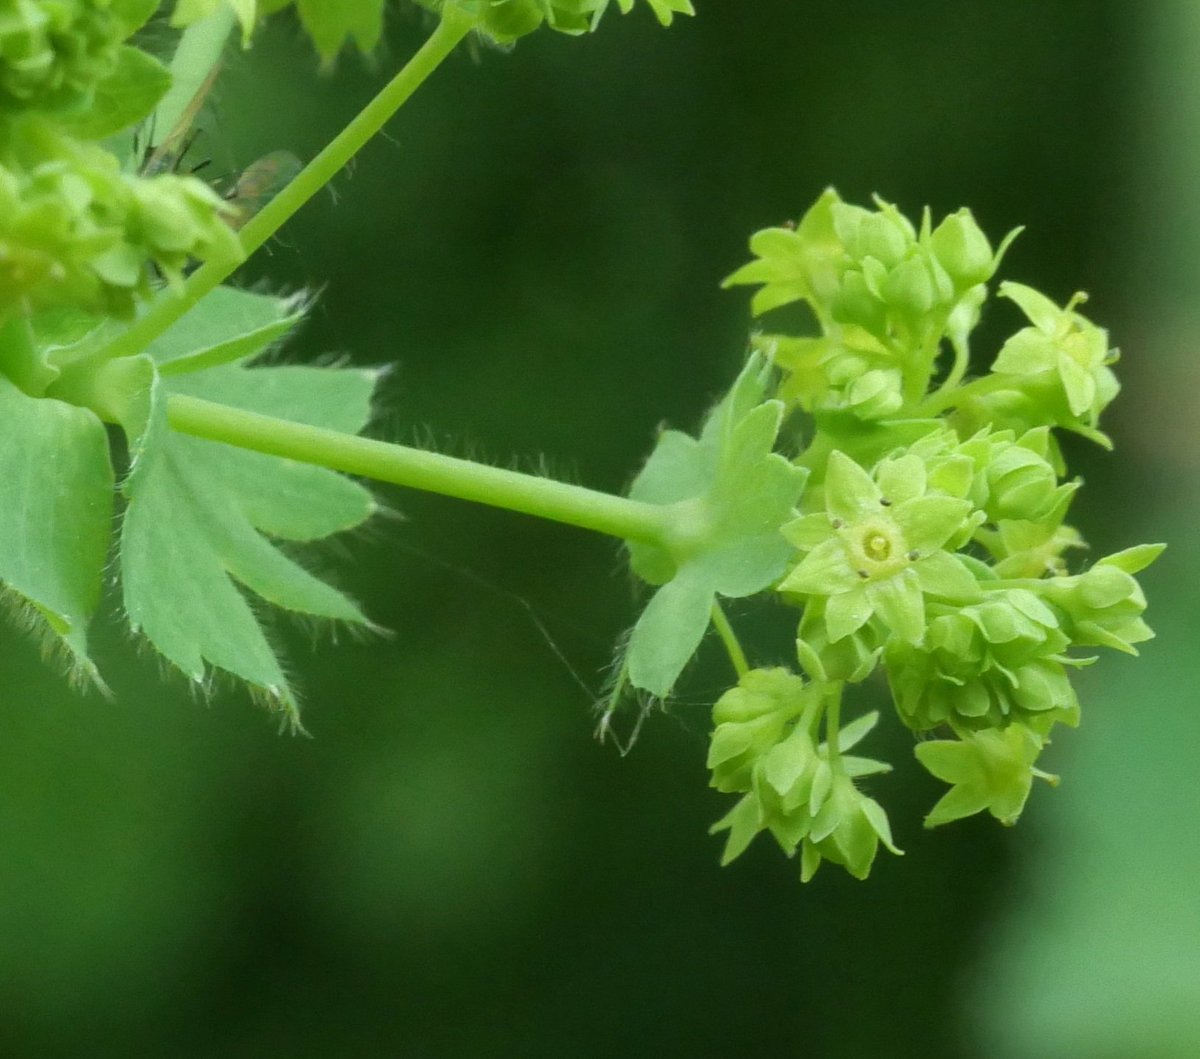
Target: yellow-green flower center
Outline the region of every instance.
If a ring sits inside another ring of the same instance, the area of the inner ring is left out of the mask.
[[[863,537],[862,546],[864,554],[877,562],[885,561],[891,554],[892,542],[888,535],[877,530],[874,530]]]
[[[911,560],[907,544],[900,529],[892,518],[885,515],[879,515],[840,528],[839,532],[851,566],[862,578],[873,580],[892,577],[906,567]]]

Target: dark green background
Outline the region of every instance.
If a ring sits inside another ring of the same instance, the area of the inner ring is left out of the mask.
[[[356,644],[281,625],[313,739],[287,738],[235,688],[201,702],[128,641],[112,593],[97,632],[99,659],[119,698],[76,697],[14,632],[0,653],[0,1054],[230,1056],[822,1056],[1189,1057],[1200,1049],[1196,646],[1198,624],[1196,351],[1200,345],[1200,77],[1200,19],[1187,1],[698,0],[699,16],[662,32],[645,10],[582,40],[541,33],[507,54],[483,49],[451,60],[344,176],[244,270],[246,283],[323,292],[294,357],[393,363],[374,433],[620,491],[639,467],[662,420],[690,428],[737,369],[749,324],[745,294],[718,290],[753,230],[798,215],[827,183],[858,201],[877,191],[911,213],[969,205],[993,237],[1027,224],[1003,271],[1062,300],[1081,287],[1123,351],[1124,396],[1106,419],[1118,454],[1068,445],[1088,483],[1075,514],[1097,554],[1153,538],[1173,547],[1146,580],[1160,637],[1137,662],[1111,657],[1081,675],[1086,726],[1057,740],[1049,759],[1064,785],[1038,788],[1016,832],[978,819],[926,834],[919,821],[938,793],[894,727],[876,742],[899,766],[871,789],[889,809],[905,858],[882,855],[866,884],[826,867],[811,886],[765,841],[724,871],[706,827],[725,810],[703,771],[708,706],[730,678],[716,650],[691,672],[680,701],[651,717],[628,757],[592,741],[593,709],[616,638],[635,618],[635,592],[613,542],[565,527],[389,489],[380,494],[396,513],[315,557],[395,638]],[[310,158],[420,41],[421,20],[397,12],[374,70],[350,56],[323,80],[297,27],[283,19],[229,63],[202,147],[227,169],[281,147]],[[791,617],[777,613],[750,638],[759,661],[786,661]],[[985,325],[993,341],[1017,319],[998,308]]]

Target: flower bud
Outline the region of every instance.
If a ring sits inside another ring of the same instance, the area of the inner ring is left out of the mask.
[[[0,164],[0,269],[0,319],[20,306],[25,310],[70,304],[84,311],[123,316],[132,313],[136,297],[149,293],[151,274],[146,265],[151,261],[170,278],[178,277],[191,259],[236,258],[240,251],[239,240],[222,220],[223,200],[203,182],[191,177],[167,175],[149,179],[122,174],[114,157],[100,147],[69,138],[53,122],[31,118],[22,123],[9,144],[9,158],[31,160],[26,164]]]
[[[479,28],[498,43],[509,43],[537,29],[543,22],[545,14],[536,0],[509,0],[505,3],[488,5]]]
[[[886,418],[896,412],[903,404],[901,375],[899,371],[875,369],[866,372],[854,380],[846,391],[846,404],[860,418],[869,420]]]
[[[994,451],[986,469],[989,496],[986,509],[992,519],[1021,519],[1034,521],[1053,508],[1058,498],[1058,482],[1054,470],[1045,459],[1021,445],[1013,443]]]
[[[790,717],[797,712],[795,706],[805,687],[804,681],[798,676],[782,668],[751,670],[743,676],[738,685],[725,692],[713,707],[713,721],[715,725],[746,722],[782,710]]]
[[[989,241],[975,221],[970,211],[964,208],[946,217],[933,232],[930,241],[931,249],[958,289],[963,290],[990,279],[995,269],[995,256]]]
[[[835,230],[849,257],[857,263],[869,257],[874,258],[890,269],[900,262],[915,239],[915,234],[906,220],[896,210],[874,211],[838,202],[832,207]]]
[[[805,839],[802,857],[802,880],[809,881],[823,859],[842,865],[856,878],[863,879],[867,876],[881,842],[893,853],[902,853],[894,844],[886,814],[880,805],[857,789],[851,779],[843,772],[833,774],[831,790],[822,807],[813,820],[809,833]]]
[[[802,712],[809,701],[806,686],[801,678],[781,668],[752,670],[743,675],[738,685],[726,692],[713,707],[714,731],[706,764],[712,772],[711,786],[726,793],[750,790],[754,769],[765,754],[778,744],[789,722]]]
[[[1086,646],[1105,646],[1130,654],[1137,653],[1132,645],[1152,638],[1153,634],[1141,617],[1146,607],[1146,600],[1140,585],[1133,576],[1113,563],[1102,560],[1081,575],[1048,579],[1041,590],[1043,596],[1066,614],[1065,628],[1073,643]]]
[[[1057,659],[1069,644],[1054,611],[1030,591],[1017,589],[989,593],[983,602],[931,620],[923,645],[890,644],[886,656],[889,682],[902,719],[915,731],[926,731],[949,722],[961,728],[985,728],[1009,723],[1014,717],[1059,710],[1056,719],[1069,719],[1075,702],[1061,664]]]
[[[985,811],[1006,825],[1014,824],[1026,803],[1035,776],[1056,784],[1057,779],[1032,767],[1043,746],[1043,737],[1018,723],[1003,728],[964,735],[960,740],[939,740],[918,744],[915,756],[932,775],[951,784],[951,790],[939,800],[925,820],[925,827],[935,827]]]
[[[887,303],[910,321],[915,322],[926,316],[940,299],[931,270],[919,256],[914,256],[900,263],[890,271],[884,284],[883,295]]]
[[[840,323],[857,325],[872,334],[884,334],[886,329],[886,306],[871,289],[866,276],[861,271],[849,271],[844,274],[832,308],[834,318]]]

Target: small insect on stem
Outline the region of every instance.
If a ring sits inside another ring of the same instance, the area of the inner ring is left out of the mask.
[[[151,145],[139,169],[142,176],[150,176],[177,171],[182,160],[190,149],[198,132],[193,127],[199,114],[212,90],[221,69],[221,64],[217,62],[184,108],[174,125],[159,143]]]
[[[277,149],[254,162],[243,171],[226,197],[231,206],[228,222],[235,230],[240,229],[277,194],[301,172],[303,164],[293,153]]]

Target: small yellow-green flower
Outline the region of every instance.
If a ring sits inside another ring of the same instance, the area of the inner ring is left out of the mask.
[[[855,632],[877,616],[891,632],[905,641],[919,643],[925,631],[925,595],[954,602],[969,602],[978,597],[978,585],[967,567],[943,547],[971,515],[972,503],[963,499],[929,491],[925,463],[913,455],[880,463],[876,480],[845,454],[836,451],[830,456],[825,484],[825,511],[800,518],[783,529],[786,537],[806,554],[778,587],[787,594],[825,598],[825,623],[831,643]]]
[[[1002,729],[992,729],[969,734],[960,740],[942,740],[919,743],[914,750],[921,763],[932,775],[951,784],[951,788],[938,802],[925,819],[925,826],[932,828],[985,810],[1006,826],[1015,823],[1025,805],[1035,776],[1057,785],[1057,778],[1033,766],[1043,746],[1043,739],[1022,725],[1014,724]]]
[[[1000,284],[999,293],[1017,303],[1032,325],[1017,332],[1004,344],[993,366],[995,374],[1022,377],[1024,384],[1015,384],[1044,406],[1043,421],[1080,424],[1087,428],[1095,428],[1101,412],[1119,392],[1119,385],[1109,365],[1116,361],[1117,353],[1109,347],[1107,332],[1074,310],[1087,297],[1079,292],[1062,308],[1036,290],[1013,281]],[[1065,402],[1065,409],[1055,406]]]
[[[866,879],[881,843],[891,852],[898,855],[903,852],[894,845],[887,815],[881,805],[860,791],[846,772],[834,772],[828,795],[814,817],[802,843],[801,854],[801,881],[810,881],[823,859],[842,865],[857,879]]]

